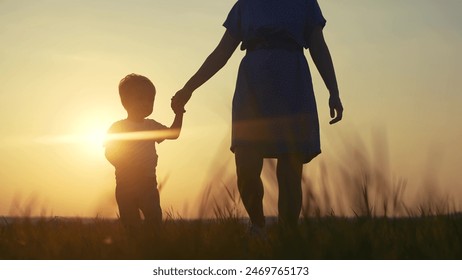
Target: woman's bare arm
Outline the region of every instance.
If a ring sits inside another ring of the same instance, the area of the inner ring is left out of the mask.
[[[340,99],[338,87],[334,68],[332,59],[327,45],[323,36],[322,27],[318,27],[313,30],[310,40],[310,53],[313,60],[320,74],[323,79],[330,94],[329,102],[330,112],[331,117],[334,118],[330,122],[331,125],[341,120],[343,115],[343,107]]]
[[[206,59],[202,65],[196,73],[192,76],[181,90],[177,92],[172,101],[173,106],[178,106],[178,104],[182,104],[183,106],[187,103],[191,96],[192,92],[209,80],[213,76],[225,65],[239,44],[241,40],[235,39],[227,30],[223,36],[216,48],[212,52]]]

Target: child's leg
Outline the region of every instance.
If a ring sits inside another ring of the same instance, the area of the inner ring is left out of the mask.
[[[127,185],[122,186],[118,185],[116,188],[116,200],[118,205],[120,218],[121,221],[128,231],[133,231],[138,229],[141,225],[141,220],[138,206],[136,201],[136,197],[133,193],[132,186],[125,186]]]
[[[302,206],[302,197],[301,180],[303,165],[302,161],[297,156],[286,156],[288,157],[279,158],[277,165],[277,174],[279,189],[278,209],[279,211],[279,221],[281,225],[293,228],[297,226]]]
[[[238,188],[245,208],[248,213],[252,223],[254,225],[262,227],[265,225],[265,218],[263,212],[263,206],[262,201],[264,193],[263,185],[260,176],[263,165],[263,157],[251,149],[238,147],[235,151],[235,160],[236,164]]]
[[[157,187],[157,182],[155,177],[148,177],[143,184],[143,190],[140,195],[139,200],[140,209],[143,213],[145,219],[145,223],[148,228],[157,228],[161,225],[162,219],[162,211],[160,205],[160,198],[159,193]]]

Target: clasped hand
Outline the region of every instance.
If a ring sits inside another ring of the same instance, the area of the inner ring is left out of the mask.
[[[192,94],[193,93],[184,89],[180,89],[182,90],[177,91],[175,95],[171,98],[171,107],[175,114],[182,113],[186,112],[184,108],[184,107],[191,97]]]

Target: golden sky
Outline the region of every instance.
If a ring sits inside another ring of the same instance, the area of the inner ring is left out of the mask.
[[[171,97],[197,69],[224,33],[222,25],[235,0],[184,0],[116,1],[0,0],[0,200],[0,215],[28,214],[29,208],[36,214],[67,216],[115,215],[113,196],[115,185],[112,166],[105,160],[101,140],[110,123],[126,117],[117,92],[118,81],[130,72],[148,76],[158,89],[152,118],[169,125],[173,119],[169,103]],[[316,173],[324,164],[331,165],[331,160],[352,147],[374,154],[376,148],[390,160],[390,177],[408,179],[410,197],[429,191],[421,187],[429,181],[458,205],[462,200],[460,188],[462,160],[462,128],[460,115],[462,79],[462,17],[462,2],[458,0],[444,0],[371,1],[365,0],[341,1],[318,0],[328,23],[324,32],[333,57],[345,109],[345,120],[334,126],[328,125],[327,92],[310,59],[320,117],[323,154],[306,167],[306,172]],[[159,156],[158,181],[163,183],[161,195],[162,208],[185,217],[193,214],[200,192],[211,182],[227,177],[218,167],[225,166],[228,173],[233,172],[233,158],[229,150],[230,136],[231,102],[238,65],[243,53],[237,50],[224,69],[197,91],[188,105],[181,137],[174,141],[165,141],[157,147]],[[358,159],[352,157],[338,158],[345,166]]]

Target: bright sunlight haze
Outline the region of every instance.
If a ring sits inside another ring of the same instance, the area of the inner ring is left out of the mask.
[[[120,102],[117,89],[120,79],[131,72],[144,75],[151,79],[157,90],[152,118],[169,126],[175,117],[170,108],[170,99],[184,84],[214,48],[225,30],[222,25],[235,0],[201,0],[197,1],[163,0],[112,1],[0,0],[0,150],[0,216],[20,215],[73,216],[91,217],[100,216],[115,217],[117,210],[114,198],[114,169],[105,158],[103,144],[106,131],[112,123],[127,116]],[[361,142],[367,147],[381,143],[380,151],[389,159],[391,176],[406,178],[410,197],[419,196],[426,191],[422,186],[432,180],[440,195],[450,197],[458,208],[461,202],[462,128],[460,113],[462,80],[460,76],[462,72],[462,0],[448,0],[368,1],[364,0],[342,1],[318,0],[327,21],[324,33],[332,54],[345,111],[343,120],[334,126],[329,126],[328,93],[313,63],[309,60],[314,82],[321,127],[322,154],[304,168],[308,176],[319,171],[323,164],[336,159],[336,152]],[[224,171],[233,175],[233,158],[230,150],[231,102],[239,63],[244,54],[238,49],[225,67],[206,84],[197,91],[187,106],[180,139],[172,141],[167,140],[158,145],[159,163],[157,174],[161,189],[161,203],[163,210],[185,217],[195,217],[197,203],[204,188],[214,182],[219,185]]]

